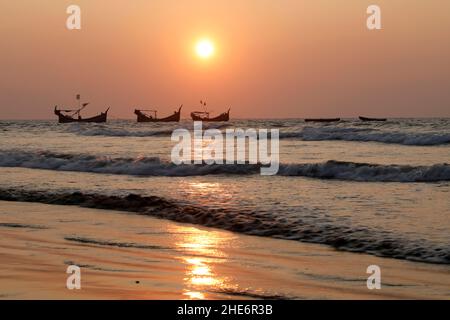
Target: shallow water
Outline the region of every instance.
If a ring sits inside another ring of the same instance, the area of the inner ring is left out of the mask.
[[[0,298],[15,299],[255,299],[447,299],[450,280],[448,266],[434,265],[382,258],[360,254],[337,252],[325,246],[268,238],[246,236],[222,230],[177,223],[123,212],[31,203],[0,202],[0,231],[2,235],[0,239],[0,283]],[[382,290],[368,290],[366,268],[370,265],[378,265],[382,270]],[[66,270],[69,265],[78,265],[81,269],[81,290],[66,290],[67,277]]]
[[[258,166],[175,166],[170,163],[170,154],[173,144],[169,137],[174,128],[192,128],[192,122],[183,121],[177,124],[138,124],[131,121],[116,121],[106,124],[80,124],[59,125],[51,121],[0,121],[0,187],[3,193],[12,192],[19,202],[24,195],[19,190],[34,192],[38,190],[51,194],[79,191],[100,196],[117,195],[123,198],[130,193],[159,196],[170,201],[180,209],[175,217],[170,211],[161,215],[166,218],[207,225],[250,234],[326,244],[340,249],[433,263],[450,263],[450,166],[450,121],[446,119],[398,119],[381,123],[367,123],[351,120],[333,124],[307,124],[299,120],[246,120],[204,125],[207,128],[279,128],[281,137],[279,154],[280,170],[278,176],[260,176]],[[185,210],[185,206],[195,206],[194,213]]]

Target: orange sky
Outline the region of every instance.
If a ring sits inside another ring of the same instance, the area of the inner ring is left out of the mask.
[[[47,0],[3,1],[1,8],[0,47],[0,119],[51,118],[53,105],[71,105],[77,92],[93,104],[84,114],[89,116],[111,106],[111,118],[134,118],[132,110],[136,107],[158,109],[161,116],[174,111],[176,105],[185,104],[183,118],[197,106],[200,99],[207,99],[213,115],[232,106],[232,118],[325,117],[329,116],[352,117],[360,115],[377,116],[450,116],[450,1],[392,0],[276,0],[160,0],[95,0],[61,1]],[[195,41],[206,36],[215,42],[215,56],[205,62],[194,55]],[[77,3],[82,9],[82,31],[66,30],[66,7]],[[382,31],[366,30],[366,7],[377,3],[382,9]]]

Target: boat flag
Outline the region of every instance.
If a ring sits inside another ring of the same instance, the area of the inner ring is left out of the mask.
[[[77,100],[80,100],[81,97],[80,94],[77,94],[76,97]]]

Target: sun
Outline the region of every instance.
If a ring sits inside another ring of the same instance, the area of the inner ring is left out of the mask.
[[[207,39],[203,39],[203,40],[198,41],[195,47],[195,49],[197,56],[203,59],[207,59],[211,57],[214,53],[215,50],[214,45],[211,41]]]

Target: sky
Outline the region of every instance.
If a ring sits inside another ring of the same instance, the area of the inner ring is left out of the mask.
[[[54,104],[67,107],[76,105],[75,94],[82,94],[83,101],[92,103],[82,115],[91,116],[111,106],[110,118],[134,118],[133,109],[157,109],[160,116],[171,114],[179,105],[184,104],[183,119],[199,106],[199,100],[206,100],[212,116],[231,108],[231,118],[355,117],[359,115],[390,117],[450,117],[450,1],[442,0],[276,0],[132,0],[128,1],[112,0],[23,0],[19,1],[2,1],[0,11],[0,119],[52,119]],[[367,7],[372,4],[380,5],[382,30],[371,30],[366,28]],[[81,30],[66,29],[67,6],[75,4],[81,7]],[[196,42],[206,37],[214,44],[214,55],[204,60],[194,53]]]

